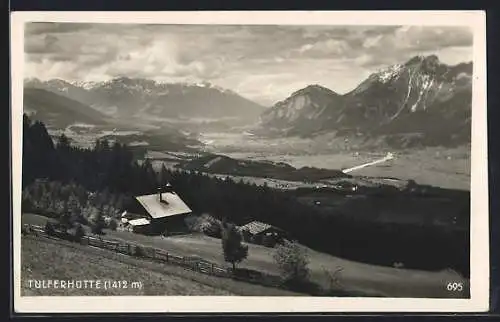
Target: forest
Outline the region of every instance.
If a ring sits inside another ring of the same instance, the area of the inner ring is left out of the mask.
[[[467,276],[469,272],[469,232],[451,230],[444,227],[427,227],[414,225],[369,223],[318,211],[314,208],[298,201],[293,193],[272,189],[266,186],[236,182],[228,178],[221,180],[197,172],[181,170],[171,170],[163,167],[159,173],[155,172],[150,161],[138,162],[128,146],[118,143],[111,144],[106,140],[97,140],[93,148],[85,149],[72,146],[69,138],[63,135],[54,140],[49,135],[43,123],[23,116],[23,212],[35,212],[54,217],[69,213],[77,220],[84,223],[92,216],[115,218],[133,202],[133,196],[155,192],[158,186],[170,183],[196,215],[206,213],[239,225],[252,220],[259,220],[286,230],[295,240],[314,249],[351,260],[390,266],[397,262],[404,263],[406,268],[436,270],[452,268]]]

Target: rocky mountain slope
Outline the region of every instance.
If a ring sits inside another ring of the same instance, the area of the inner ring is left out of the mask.
[[[327,111],[326,110],[336,104],[342,104],[343,97],[340,95],[328,89],[318,85],[311,85],[295,92],[289,97],[283,101],[277,103],[272,108],[265,111],[261,116],[261,122],[267,127],[278,129],[293,131],[298,130],[303,133],[313,133],[321,129],[321,124],[318,122]]]
[[[450,66],[441,63],[436,55],[415,57],[403,64],[397,64],[372,74],[351,92],[341,95],[317,85],[307,87],[294,93],[284,101],[278,103],[261,115],[261,126],[266,132],[284,135],[314,136],[321,133],[334,132],[341,137],[361,139],[365,141],[382,140],[387,144],[400,147],[419,145],[429,146],[440,145],[459,145],[470,141],[470,130],[472,87],[472,63],[466,63]]]
[[[265,108],[231,91],[220,88],[209,83],[192,84],[178,83],[160,83],[152,80],[136,78],[119,77],[108,81],[100,82],[75,82],[71,83],[63,80],[57,80],[41,81],[37,79],[26,79],[24,88],[35,88],[44,89],[62,95],[90,106],[96,110],[115,118],[135,118],[147,119],[170,118],[205,118],[212,119],[229,118],[243,119],[251,121],[255,121]]]

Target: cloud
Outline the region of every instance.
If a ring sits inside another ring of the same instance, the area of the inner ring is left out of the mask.
[[[428,52],[438,53],[450,48],[463,47],[470,51],[472,47],[472,32],[466,28],[448,27],[403,26],[398,28],[392,33],[374,35],[365,39],[362,46],[365,52],[371,57],[362,64],[368,67],[394,63],[395,62],[402,62],[412,56]]]
[[[309,58],[313,57],[317,57],[321,58],[327,56],[341,57],[347,55],[351,49],[349,45],[346,41],[342,40],[332,39],[322,41],[311,44],[306,44],[302,46],[298,50],[300,54],[306,54]]]
[[[423,50],[431,48],[433,49],[452,46],[472,46],[472,33],[468,28],[454,27],[440,27],[418,26],[402,26],[395,28],[387,29],[385,33],[381,32],[376,33],[371,30],[364,33],[365,37],[364,48],[389,46],[393,48],[412,50]]]
[[[30,23],[25,28],[26,77],[37,77],[42,79],[57,78],[72,80],[103,80],[118,76],[141,77],[164,81],[210,81],[267,105],[285,98],[292,92],[310,84],[320,84],[340,93],[351,90],[368,75],[381,66],[404,62],[414,55],[432,53],[437,54],[444,62],[455,63],[471,58],[472,34],[466,28],[450,27],[380,26],[281,26],[173,25]]]
[[[34,38],[30,38],[25,44],[25,53],[44,54],[51,53],[59,51],[62,48],[58,48],[58,37],[51,34],[46,34],[48,35],[43,35],[39,37]]]

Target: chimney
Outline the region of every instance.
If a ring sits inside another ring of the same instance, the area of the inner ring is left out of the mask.
[[[160,202],[164,201],[162,199],[162,191],[161,187],[159,187],[157,188],[159,200]]]

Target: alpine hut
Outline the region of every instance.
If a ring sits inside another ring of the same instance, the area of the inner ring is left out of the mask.
[[[169,184],[165,187],[159,188],[157,193],[145,195],[137,196],[135,198],[136,203],[132,206],[132,210],[128,212],[123,220],[129,228],[133,232],[151,235],[156,235],[161,234],[166,235],[175,232],[185,231],[186,227],[184,220],[192,211],[181,198],[172,188]]]

